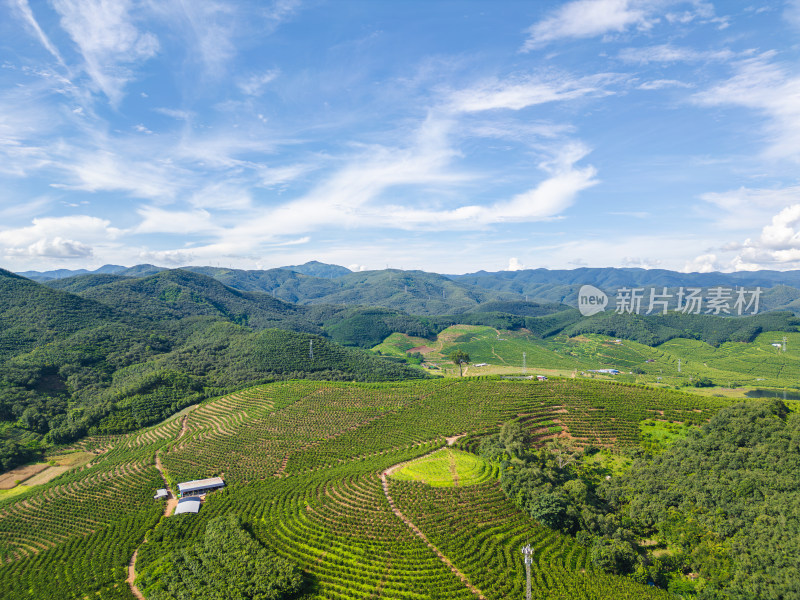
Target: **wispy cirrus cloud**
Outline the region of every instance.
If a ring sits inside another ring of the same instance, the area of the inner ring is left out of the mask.
[[[579,39],[620,34],[632,30],[647,32],[663,21],[672,24],[687,24],[693,21],[711,22],[722,28],[727,27],[727,19],[715,17],[713,4],[700,0],[573,0],[552,11],[544,18],[527,29],[528,36],[522,48],[522,52],[528,52],[562,39]]]
[[[559,101],[571,100],[590,95],[606,95],[610,93],[606,88],[607,84],[620,78],[613,74],[598,74],[580,78],[560,77],[536,77],[532,76],[510,80],[493,79],[484,81],[465,89],[454,91],[450,94],[447,108],[453,112],[473,113],[499,109],[518,110],[541,104]]]
[[[259,74],[251,75],[238,81],[238,87],[246,96],[260,96],[268,84],[275,80],[279,75],[281,71],[274,69]]]
[[[666,79],[659,79],[650,81],[644,82],[637,86],[637,89],[644,90],[660,90],[670,88],[690,88],[694,87],[693,84],[688,83],[676,80]]]
[[[697,104],[707,106],[740,106],[757,111],[767,118],[764,132],[768,148],[767,155],[772,158],[788,159],[796,162],[800,161],[800,74],[796,69],[773,62],[775,55],[772,51],[756,57],[740,61],[735,64],[735,75],[729,79],[694,95],[694,100]]]
[[[63,66],[65,65],[63,58],[58,50],[41,28],[33,13],[28,0],[9,0],[10,4],[19,14],[27,26],[33,33],[49,53]]]
[[[654,46],[631,48],[626,48],[619,52],[618,57],[625,62],[642,64],[653,63],[704,62],[722,62],[729,61],[737,57],[736,53],[729,49],[709,50],[697,50],[692,48],[676,46],[668,44]]]
[[[61,17],[61,26],[69,34],[82,56],[87,74],[102,93],[115,105],[119,104],[124,94],[124,88],[133,76],[130,66],[155,56],[159,48],[159,42],[155,35],[138,29],[131,14],[134,4],[129,0],[119,0],[112,2],[101,0],[54,0],[53,5]]]
[[[634,26],[640,29],[649,29],[654,24],[650,12],[646,4],[632,0],[576,0],[565,4],[528,29],[529,36],[521,50],[528,51],[544,46],[556,40],[566,38],[588,38],[611,32],[621,32]]]

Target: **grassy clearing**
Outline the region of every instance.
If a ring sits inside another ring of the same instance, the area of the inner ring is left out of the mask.
[[[409,463],[391,475],[393,479],[400,481],[418,481],[434,487],[443,487],[466,486],[483,483],[498,476],[497,468],[478,456],[450,448],[445,448]]]
[[[629,469],[633,462],[631,458],[622,454],[617,454],[607,450],[603,450],[593,454],[582,457],[581,461],[582,475],[597,482],[608,477],[615,477],[623,474]]]
[[[10,489],[0,489],[0,501],[6,500],[12,498],[25,492],[29,490],[32,486],[20,484]]]
[[[679,423],[672,423],[659,420],[648,419],[639,423],[639,427],[641,432],[641,444],[647,450],[657,452],[664,449],[676,441],[686,437],[693,427]]]

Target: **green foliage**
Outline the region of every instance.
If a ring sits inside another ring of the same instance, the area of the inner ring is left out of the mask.
[[[627,574],[632,572],[639,557],[637,552],[631,544],[627,541],[610,538],[598,538],[593,545],[591,551],[591,557],[594,564],[608,572],[618,574]]]
[[[450,361],[459,366],[460,374],[462,374],[462,365],[470,362],[470,356],[462,350],[458,349],[451,352],[449,356]]]
[[[604,486],[603,495],[623,512],[640,531],[656,536],[677,551],[681,567],[700,574],[699,586],[712,597],[716,590],[734,600],[771,597],[797,598],[795,565],[800,561],[800,516],[796,508],[800,502],[800,471],[796,468],[800,457],[800,418],[779,401],[743,403],[721,410],[705,425],[652,458],[637,461],[625,476],[613,479]]]
[[[254,539],[236,515],[229,514],[208,521],[202,540],[194,545],[177,547],[170,552],[163,548],[164,556],[150,564],[140,575],[137,582],[148,600],[169,600],[175,598],[201,598],[211,600],[281,600],[300,590],[302,583],[302,575],[290,561],[272,554]]]
[[[635,314],[618,314],[610,311],[579,320],[574,324],[564,329],[564,333],[571,336],[589,333],[601,334],[636,341],[653,347],[675,338],[701,339],[714,347],[726,342],[752,342],[758,334],[764,331],[796,331],[800,321],[790,312],[771,312],[736,318],[705,315],[686,314],[675,312],[647,316]]]

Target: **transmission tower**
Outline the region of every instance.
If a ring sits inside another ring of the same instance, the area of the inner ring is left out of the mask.
[[[526,572],[526,600],[531,600],[532,596],[531,591],[531,567],[534,550],[531,548],[530,544],[528,544],[522,548],[522,552],[524,556],[524,560]]]
[[[681,371],[681,360],[679,357],[678,362],[678,373],[682,372]]]
[[[523,374],[527,372],[526,361],[526,352],[523,352]]]
[[[310,340],[309,353],[310,360],[313,362],[313,340]]]

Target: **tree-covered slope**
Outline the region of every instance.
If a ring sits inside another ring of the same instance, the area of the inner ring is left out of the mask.
[[[120,317],[109,306],[71,294],[54,290],[4,270],[0,270],[0,359],[61,339],[84,328],[94,326]]]
[[[707,424],[655,457],[638,461],[626,475],[609,482],[605,494],[643,533],[651,535],[666,544],[677,569],[693,573],[702,598],[720,598],[732,600],[750,600],[754,598],[797,599],[800,595],[797,566],[800,560],[800,414],[791,412],[779,401],[747,403],[723,409]]]
[[[800,321],[790,312],[772,312],[744,317],[730,318],[707,315],[697,315],[672,312],[647,316],[632,314],[618,314],[610,312],[597,314],[589,318],[580,318],[562,331],[571,336],[587,333],[597,333],[632,340],[647,345],[654,346],[675,338],[699,339],[715,346],[731,341],[742,342],[751,342],[761,331],[796,331]]]
[[[0,275],[0,291],[5,301],[0,310],[0,464],[4,470],[28,458],[47,444],[71,441],[91,431],[125,431],[154,422],[200,399],[255,382],[296,377],[365,381],[393,380],[426,377],[422,371],[360,350],[345,348],[314,333],[322,330],[305,318],[305,308],[284,303],[267,295],[235,291],[210,278],[182,271],[167,271],[145,278],[123,278],[97,274],[107,283],[85,287],[82,292],[93,299],[50,288],[4,271]],[[79,277],[72,284],[82,287],[87,279]]]
[[[68,280],[60,280],[56,285],[127,313],[155,320],[178,319],[190,316],[210,316],[222,318],[257,329],[276,327],[306,331],[319,332],[319,329],[305,320],[305,311],[300,307],[278,300],[267,294],[247,292],[231,288],[208,276],[181,270],[168,270],[142,278],[110,276],[84,276]]]

